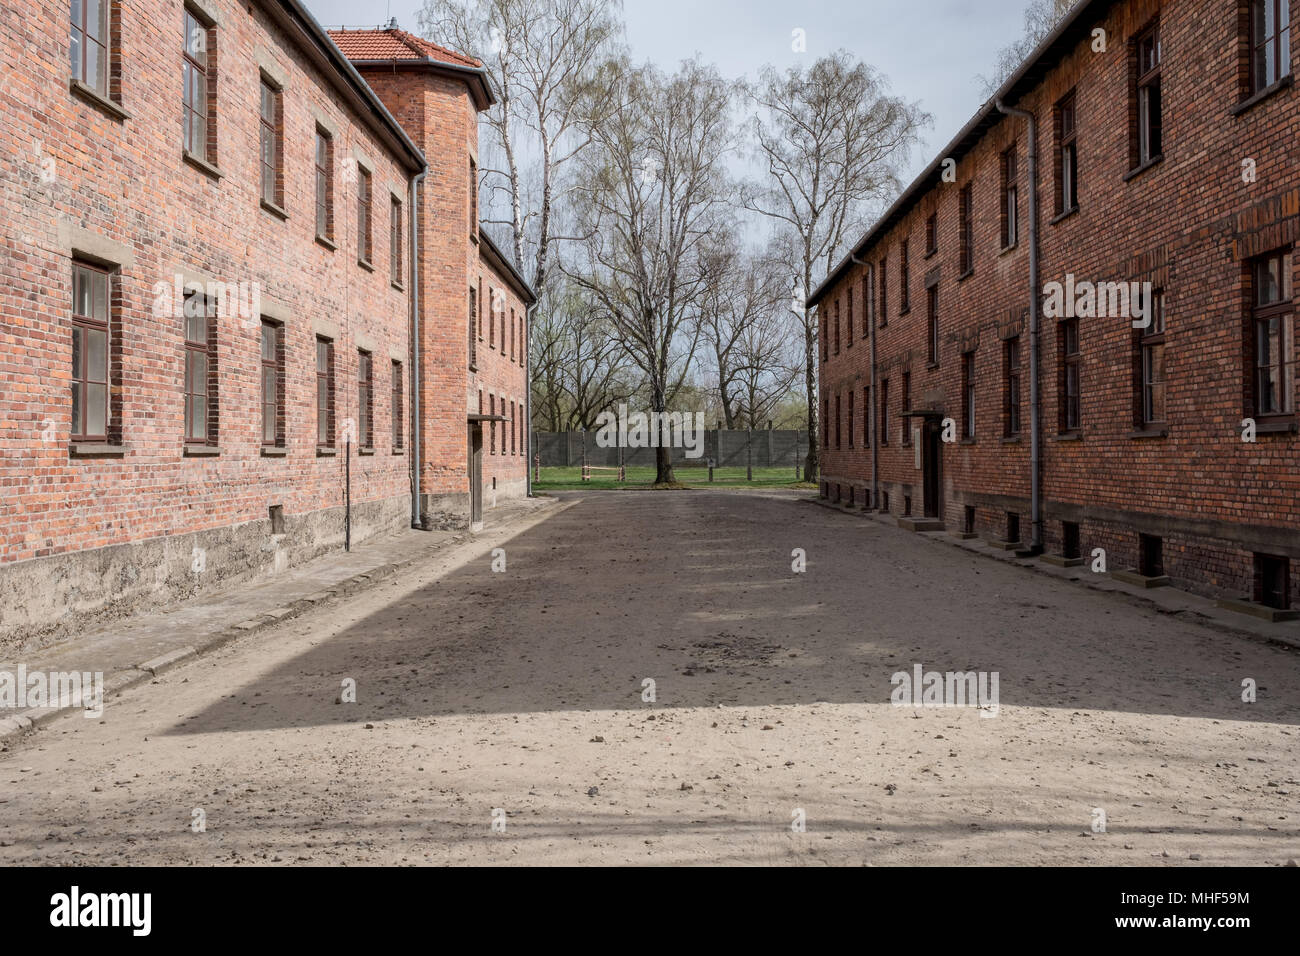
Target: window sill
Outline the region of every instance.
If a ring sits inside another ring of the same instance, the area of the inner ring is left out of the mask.
[[[977,439],[973,438],[964,438],[959,440],[958,444],[965,446],[973,446],[977,444]]]
[[[332,252],[337,250],[337,245],[331,240],[325,236],[317,235],[315,241]]]
[[[405,454],[405,449],[401,448],[393,448],[391,454],[397,456],[401,456]]]
[[[1081,432],[1072,432],[1064,433],[1052,436],[1048,436],[1047,440],[1051,442],[1066,442],[1081,441],[1083,437]]]
[[[111,118],[120,122],[130,119],[130,114],[117,104],[92,87],[73,78],[70,82],[70,91],[80,97],[92,106],[100,110]]]
[[[1230,107],[1229,112],[1234,117],[1242,115],[1260,103],[1270,98],[1283,90],[1292,88],[1294,84],[1293,74],[1288,74],[1271,85]]]
[[[1255,430],[1256,434],[1275,434],[1296,433],[1300,428],[1295,418],[1286,417],[1261,420],[1256,420]]]
[[[317,457],[333,457],[337,455],[337,449],[329,446],[317,446],[316,453]]]
[[[910,304],[900,309],[897,317],[901,318],[905,317],[910,314]]]
[[[1125,183],[1129,182],[1148,170],[1158,165],[1164,161],[1162,152],[1135,167],[1125,174],[1122,178]]]
[[[289,218],[287,211],[278,205],[262,198],[260,201],[261,208],[269,212],[283,221]]]
[[[963,272],[957,277],[957,281],[959,282],[963,281],[973,275],[975,271],[973,267]]]
[[[358,259],[357,264],[369,272],[373,273],[375,269],[372,263],[363,259]]]
[[[1078,213],[1080,208],[1077,204],[1075,206],[1058,214],[1049,221],[1049,225],[1055,225]]]
[[[999,256],[1003,256],[1015,251],[1018,247],[1018,241],[1002,247],[999,252]]]
[[[218,180],[224,178],[225,174],[219,168],[187,150],[183,150],[183,159],[190,164],[212,178]]]
[[[940,367],[940,363],[936,361],[927,361],[925,367],[927,370],[931,370],[936,369]]]
[[[103,442],[74,442],[69,445],[69,455],[73,458],[94,458],[125,457],[128,446]]]
[[[1153,424],[1130,432],[1127,437],[1136,440],[1143,439],[1164,438],[1168,437],[1169,431],[1166,426]]]
[[[375,454],[375,449],[372,447],[358,447],[358,455],[363,456],[371,456]]]
[[[1020,434],[1009,436],[1005,436],[1001,439],[1001,443],[1005,445],[1012,444],[1020,444],[1022,441]]]
[[[400,292],[405,292],[405,287],[400,281],[390,280],[390,284],[392,288]]]
[[[222,453],[220,447],[216,445],[196,445],[186,445],[183,450],[183,456],[188,457],[213,457],[218,456]]]
[[[931,258],[937,254],[937,248],[933,249],[926,250],[923,256],[923,259],[927,260]]]
[[[283,446],[263,446],[261,449],[261,457],[286,457],[288,454],[288,448]]]

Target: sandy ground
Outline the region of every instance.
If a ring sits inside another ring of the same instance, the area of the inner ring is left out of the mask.
[[[252,636],[109,700],[102,721],[64,717],[0,754],[0,863],[305,863],[334,865],[408,863],[1269,864],[1300,857],[1300,656],[884,526],[776,494],[614,492],[574,497],[572,506],[517,536],[501,530],[437,555],[406,578]],[[890,706],[891,675],[919,663],[929,669],[998,671],[1000,712]],[[344,679],[355,679],[357,703],[337,703]],[[1240,701],[1244,677],[1258,681],[1258,702]],[[791,572],[793,548],[807,551],[807,572]],[[505,548],[506,570],[493,573],[491,547]],[[1094,809],[1105,810],[1106,833],[1093,833]],[[642,701],[644,679],[654,680],[655,702]],[[807,832],[790,828],[801,810]]]

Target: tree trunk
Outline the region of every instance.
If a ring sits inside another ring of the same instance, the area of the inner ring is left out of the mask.
[[[818,418],[819,407],[815,358],[815,348],[814,331],[817,323],[809,323],[805,314],[805,381],[807,401],[808,452],[805,459],[803,480],[808,482],[815,481],[818,475],[819,467]]]

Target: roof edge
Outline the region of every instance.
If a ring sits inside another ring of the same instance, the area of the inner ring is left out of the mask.
[[[1002,119],[996,105],[1001,100],[1006,106],[1016,102],[1037,83],[1026,84],[1026,79],[1032,70],[1043,62],[1052,49],[1087,13],[1112,7],[1119,0],[1079,0],[1063,17],[938,155],[913,181],[877,221],[836,265],[805,301],[805,308],[813,308],[839,280],[854,258],[872,244],[881,232],[886,230],[929,189],[931,180],[937,175],[945,160],[966,155],[983,138],[983,134],[975,135],[976,130],[996,113]]]
[[[478,234],[480,254],[485,255],[491,265],[499,270],[526,302],[530,306],[537,302],[537,296],[519,271],[510,261],[480,226]]]

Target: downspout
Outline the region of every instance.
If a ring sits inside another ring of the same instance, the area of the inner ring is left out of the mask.
[[[419,189],[428,172],[427,167],[410,180],[410,243],[411,255],[408,276],[411,287],[411,373],[410,377],[411,389],[410,409],[412,489],[411,508],[411,527],[417,529],[424,529],[421,511],[420,484],[422,473],[422,457],[420,407],[421,388],[420,363],[420,289],[422,278],[419,256]]]
[[[870,409],[864,408],[864,414],[869,416],[867,426],[871,439],[871,457],[872,485],[870,507],[879,511],[878,437],[878,420],[876,416],[876,405],[878,401],[878,392],[876,348],[876,331],[877,323],[872,309],[868,308],[869,297],[875,294],[874,280],[868,263],[860,259],[850,250],[850,259],[855,264],[864,267],[868,288],[864,290],[863,303],[863,317],[869,326],[870,354],[870,385],[871,405]]]
[[[534,452],[532,447],[531,408],[531,339],[532,317],[540,303],[540,299],[536,299],[525,311],[525,334],[524,341],[525,363],[525,421],[526,431],[525,435],[526,453],[526,496],[532,498],[534,493],[532,478],[532,459]]]
[[[1032,112],[1005,106],[1000,99],[996,99],[994,105],[1003,114],[1024,118],[1027,124],[1029,196],[1029,292],[1031,423],[1031,535],[1030,552],[1039,555],[1044,551],[1043,538],[1041,480],[1042,465],[1039,367],[1040,335],[1039,323],[1040,269],[1038,223],[1036,119]]]

